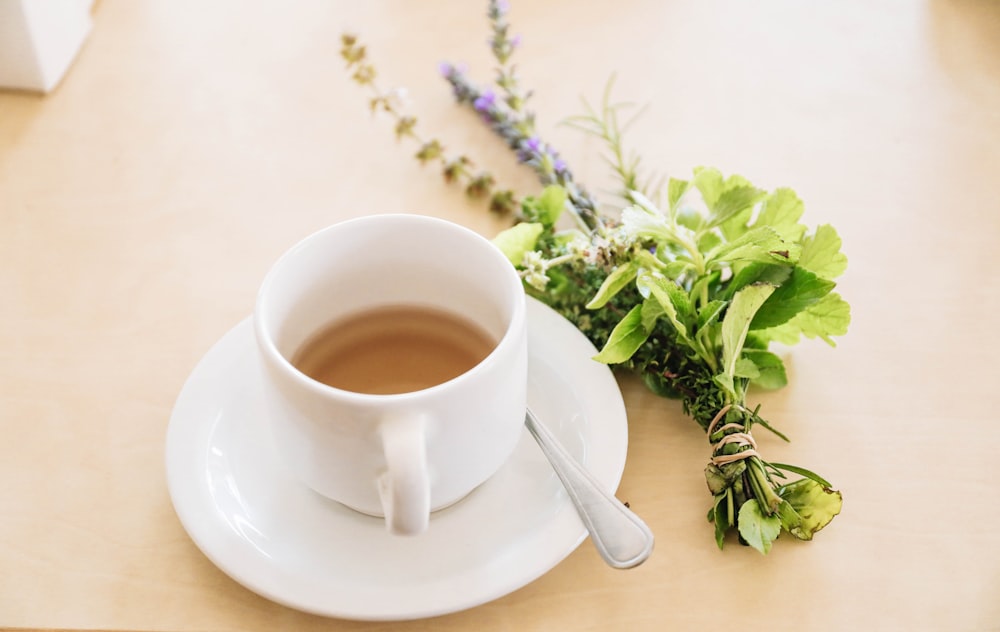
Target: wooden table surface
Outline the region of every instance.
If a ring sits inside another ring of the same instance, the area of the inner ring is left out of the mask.
[[[834,349],[810,340],[788,352],[789,387],[753,396],[792,443],[761,433],[761,448],[772,460],[796,462],[819,471],[845,494],[843,513],[810,544],[781,539],[767,557],[732,542],[720,553],[704,516],[710,501],[702,475],[709,445],[675,402],[656,398],[631,376],[619,376],[631,426],[628,459],[618,494],[644,517],[658,537],[649,562],[629,572],[606,568],[588,542],[537,581],[491,603],[434,619],[392,623],[344,621],[309,615],[272,603],[229,579],[193,544],[174,513],[164,475],[165,436],[174,401],[195,364],[222,335],[250,313],[261,276],[279,254],[308,233],[345,218],[389,210],[446,217],[490,236],[506,225],[412,159],[413,147],[395,144],[389,120],[368,115],[366,94],[348,79],[339,56],[340,34],[349,28],[364,38],[384,86],[404,86],[421,131],[472,157],[505,185],[529,195],[540,187],[473,115],[455,105],[436,68],[439,60],[462,61],[480,81],[492,78],[484,3],[302,0],[295,3],[174,0],[103,0],[95,9],[93,33],[63,83],[49,96],[0,91],[0,627],[166,630],[1000,630],[1000,408],[997,404],[1000,287],[1000,3],[988,0],[855,0],[837,3],[621,0],[515,2],[510,17],[523,43],[515,58],[541,129],[592,191],[614,186],[596,142],[559,123],[581,110],[580,96],[596,101],[612,73],[617,97],[649,106],[627,138],[651,170],[680,177],[709,164],[768,188],[792,186],[806,202],[806,223],[836,225],[851,263],[838,288],[853,307],[852,331]]]

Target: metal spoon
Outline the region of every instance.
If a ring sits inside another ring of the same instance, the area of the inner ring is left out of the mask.
[[[572,457],[545,426],[541,424],[529,409],[526,413],[525,423],[562,482],[602,558],[612,567],[622,569],[635,567],[647,559],[653,549],[654,537],[650,529],[639,517],[612,495],[581,465]]]

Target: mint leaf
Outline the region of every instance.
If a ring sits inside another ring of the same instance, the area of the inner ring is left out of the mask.
[[[670,178],[668,184],[667,190],[668,196],[668,205],[671,213],[675,213],[680,199],[688,189],[690,184],[688,181]]]
[[[811,338],[819,337],[832,346],[836,346],[831,337],[846,335],[851,318],[849,304],[836,293],[831,292],[815,303],[798,314],[786,323],[777,327],[762,330],[759,332],[767,338],[774,341],[789,345],[797,343],[801,335]]]
[[[737,239],[748,231],[747,223],[753,214],[753,207],[748,207],[742,211],[738,212],[721,224],[718,228],[727,241],[733,241]]]
[[[765,192],[750,185],[741,185],[731,188],[726,188],[720,194],[714,205],[709,206],[711,214],[708,226],[713,227],[719,226],[740,212],[750,209],[765,196]]]
[[[615,364],[627,361],[646,340],[650,334],[650,330],[645,328],[642,321],[642,305],[635,305],[615,327],[612,331],[607,342],[601,350],[593,359],[604,364]]]
[[[639,276],[637,284],[641,292],[647,293],[660,304],[663,311],[682,339],[689,340],[689,324],[693,317],[693,311],[689,295],[675,281],[646,273]]]
[[[700,192],[703,200],[708,208],[711,209],[715,206],[724,189],[724,178],[720,171],[714,168],[698,167],[694,169],[694,176],[692,183]]]
[[[752,379],[759,377],[760,373],[759,370],[753,361],[745,357],[742,357],[736,360],[733,376],[738,377]]]
[[[641,323],[643,328],[651,332],[655,326],[657,320],[664,315],[664,311],[657,300],[648,297],[641,305]]]
[[[777,515],[767,515],[763,512],[757,499],[752,498],[744,502],[740,508],[737,521],[740,535],[751,546],[763,554],[768,553],[774,540],[779,536],[781,529],[781,518]]]
[[[787,383],[787,376],[784,365],[780,357],[775,354],[765,350],[744,348],[743,358],[754,363],[759,375],[750,376],[753,384],[762,388],[773,390],[784,387]]]
[[[499,233],[492,241],[511,262],[516,267],[521,266],[526,253],[534,250],[540,236],[544,229],[542,223],[520,223]]]
[[[585,306],[586,309],[597,309],[602,307],[612,298],[634,280],[637,274],[639,267],[638,263],[632,260],[614,269],[604,280],[594,297]]]
[[[724,308],[728,305],[728,301],[713,300],[703,306],[698,312],[697,325],[698,330],[702,330],[715,322]]]
[[[780,188],[765,198],[757,218],[753,226],[768,226],[774,230],[785,240],[791,242],[799,242],[807,228],[798,222],[804,211],[804,205],[792,189]]]
[[[801,267],[795,267],[790,277],[782,283],[756,315],[751,325],[751,329],[764,329],[781,325],[816,303],[830,292],[835,286],[834,282],[824,279]]]
[[[791,533],[793,530],[799,528],[802,522],[801,518],[795,511],[791,504],[784,500],[778,505],[777,514],[779,517],[782,528]]]
[[[829,225],[820,225],[813,236],[807,237],[804,241],[798,265],[825,279],[831,279],[835,278],[844,272],[847,266],[847,257],[839,251],[843,242],[834,228]]]
[[[565,208],[568,197],[567,191],[562,187],[558,185],[552,185],[545,187],[537,200],[538,220],[547,227],[553,226],[556,222]]]
[[[714,231],[708,231],[701,235],[696,245],[699,251],[704,252],[710,251],[723,243],[723,239]]]
[[[750,324],[758,310],[761,306],[775,290],[774,286],[763,284],[758,284],[745,287],[736,293],[724,317],[721,330],[723,351],[722,375],[723,385],[728,387],[731,394],[736,395],[731,379],[735,376],[736,361],[740,358],[746,336],[749,330]]]
[[[808,478],[804,478],[778,488],[777,494],[792,507],[799,518],[798,524],[787,530],[800,540],[810,540],[815,533],[830,523],[835,516],[839,514],[842,508],[842,494],[838,491],[832,490]]]
[[[657,241],[664,240],[668,241],[674,238],[674,234],[666,222],[665,217],[647,211],[638,206],[631,206],[624,209],[621,214],[622,227],[629,236],[640,238],[649,238]]]
[[[707,254],[706,258],[708,262],[714,263],[724,261],[732,262],[743,261],[769,263],[784,263],[793,262],[798,257],[799,249],[797,245],[784,242],[776,231],[768,227],[758,227],[748,231],[736,239],[715,248]]]
[[[778,286],[782,284],[792,275],[793,266],[775,263],[752,262],[739,269],[727,285],[725,292],[726,298],[731,298],[735,292],[752,283],[763,282]]]

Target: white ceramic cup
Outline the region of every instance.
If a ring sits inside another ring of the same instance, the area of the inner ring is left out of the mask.
[[[492,243],[470,230],[443,220],[416,215],[392,214],[363,217],[337,224],[309,236],[283,255],[267,274],[259,292],[254,313],[254,327],[264,370],[264,394],[276,448],[300,480],[318,493],[365,514],[384,517],[389,531],[399,534],[417,534],[428,528],[430,513],[454,503],[491,477],[510,456],[524,428],[527,373],[526,307],[522,285],[512,265]],[[391,395],[364,394],[338,389],[309,378],[289,361],[310,336],[337,318],[378,307],[401,304],[441,308],[476,323],[498,341],[489,356],[458,377],[423,390]]]

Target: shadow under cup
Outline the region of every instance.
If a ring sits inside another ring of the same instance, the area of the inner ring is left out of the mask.
[[[265,371],[264,387],[270,423],[278,451],[300,480],[319,493],[366,514],[385,516],[378,481],[386,476],[387,463],[383,438],[386,425],[401,419],[414,420],[426,467],[427,491],[399,488],[408,494],[428,493],[430,512],[455,503],[494,474],[512,453],[522,433],[526,400],[527,362],[526,306],[522,285],[512,265],[496,247],[477,233],[446,221],[417,215],[375,215],[336,224],[303,240],[277,261],[262,283],[254,315],[255,330]],[[498,343],[483,361],[458,377],[424,390],[390,395],[373,395],[340,390],[315,381],[298,371],[289,361],[309,338],[332,322],[366,310],[399,305],[428,307],[453,313],[477,324]]]

